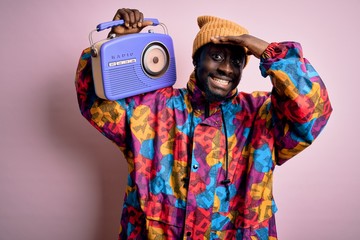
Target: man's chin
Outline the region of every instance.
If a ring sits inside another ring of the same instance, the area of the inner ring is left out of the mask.
[[[208,89],[207,89],[206,93],[205,91],[207,101],[212,102],[220,102],[226,99],[226,97],[224,96],[213,92]]]

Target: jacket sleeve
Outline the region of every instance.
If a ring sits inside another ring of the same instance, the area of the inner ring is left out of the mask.
[[[75,80],[75,84],[78,102],[81,113],[90,123],[104,135],[115,143],[120,147],[125,147],[124,143],[126,122],[126,111],[125,100],[117,101],[110,101],[98,98],[95,93],[92,75],[91,60],[90,49],[88,48],[82,52],[77,68]]]
[[[273,86],[271,97],[271,102],[269,110],[270,118],[272,122],[275,144],[276,163],[280,165],[300,152],[311,144],[323,129],[329,119],[332,109],[326,88],[320,77],[308,60],[303,57],[302,49],[300,44],[295,42],[284,42],[282,43],[271,43],[261,57],[260,68],[263,77],[270,76]]]

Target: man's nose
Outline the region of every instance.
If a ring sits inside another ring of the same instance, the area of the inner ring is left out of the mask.
[[[221,62],[218,68],[219,71],[228,76],[233,73],[233,71],[230,60],[225,60]]]

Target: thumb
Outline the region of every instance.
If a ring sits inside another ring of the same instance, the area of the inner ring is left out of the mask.
[[[148,20],[147,21],[139,22],[138,25],[139,27],[144,28],[148,26],[154,25],[153,24],[153,22]],[[140,27],[139,25],[140,23]]]

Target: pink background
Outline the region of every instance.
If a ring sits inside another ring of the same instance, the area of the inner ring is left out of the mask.
[[[301,1],[276,0],[241,1],[237,0],[219,1],[191,0],[171,1],[124,1],[64,0],[60,1],[42,0],[24,1],[2,0],[0,4],[1,49],[0,130],[0,240],[7,240],[61,240],[107,240],[116,239],[126,177],[127,166],[119,150],[86,122],[79,113],[74,86],[74,77],[78,59],[82,49],[88,46],[88,34],[99,23],[111,20],[116,10],[122,7],[140,8],[147,17],[155,17],[166,24],[173,39],[176,50],[178,77],[176,87],[184,87],[192,68],[190,55],[193,37],[197,31],[196,17],[204,13],[231,19],[247,27],[252,34],[268,41],[294,40],[302,43],[305,56],[313,63],[327,85],[334,110],[328,125],[315,143],[308,149],[275,171],[275,196],[279,209],[277,216],[279,238],[292,240],[315,239],[354,239],[359,231],[360,201],[359,186],[360,180],[359,133],[359,77],[356,73],[360,55],[359,44],[360,2],[356,0],[330,1],[305,0]],[[269,80],[261,77],[258,68],[258,62],[254,57],[247,68],[239,88],[245,91],[270,90]],[[103,36],[99,33],[93,36],[99,39]]]

